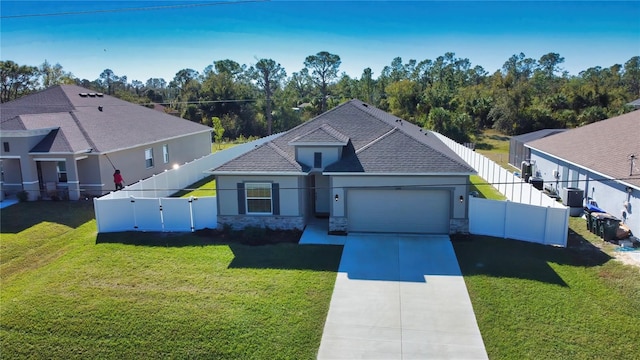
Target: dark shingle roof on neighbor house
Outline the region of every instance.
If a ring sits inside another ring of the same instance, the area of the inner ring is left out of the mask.
[[[323,142],[339,145],[346,143],[342,157],[339,161],[326,167],[324,171],[328,173],[410,174],[456,174],[465,175],[475,173],[473,169],[433,134],[359,100],[350,100],[288,131],[269,142],[212,170],[215,173],[250,173],[305,172],[309,170],[295,161],[295,144]]]
[[[209,127],[157,111],[74,85],[58,85],[7,103],[0,104],[0,125],[2,130],[32,130],[50,128],[60,130],[52,133],[33,149],[34,152],[81,152],[91,148],[98,152],[109,152],[203,132],[212,131]]]
[[[630,155],[640,156],[640,111],[632,111],[632,112],[590,124],[561,133],[527,143],[526,146],[596,172],[614,179],[624,179],[623,182],[640,187],[640,159],[636,159],[632,177],[630,174],[631,166]]]

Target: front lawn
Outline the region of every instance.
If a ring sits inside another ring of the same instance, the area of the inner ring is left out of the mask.
[[[202,358],[229,359],[311,359],[316,357],[332,292],[342,248],[329,246],[301,246],[291,243],[247,247],[228,238],[222,240],[191,234],[118,233],[97,235],[90,202],[38,202],[18,204],[2,210],[2,251],[0,261],[2,288],[0,295],[0,351],[3,358],[109,359]]]

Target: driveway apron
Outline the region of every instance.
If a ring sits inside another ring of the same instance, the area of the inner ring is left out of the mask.
[[[463,278],[452,246],[448,236],[432,236],[353,234],[347,236],[317,359],[488,359]]]

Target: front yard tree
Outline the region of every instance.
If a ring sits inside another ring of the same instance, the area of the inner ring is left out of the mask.
[[[275,90],[280,87],[281,83],[286,76],[286,73],[280,64],[271,59],[260,59],[255,65],[250,68],[248,72],[250,77],[255,80],[258,85],[263,91],[265,96],[266,102],[267,135],[272,135],[272,125],[273,121],[272,114],[272,102],[271,98]]]
[[[321,101],[321,112],[325,112],[327,109],[328,86],[332,80],[337,77],[339,67],[341,63],[341,60],[339,56],[325,51],[322,51],[314,55],[307,56],[304,62],[304,65],[312,70],[311,73],[313,80],[320,89]]]

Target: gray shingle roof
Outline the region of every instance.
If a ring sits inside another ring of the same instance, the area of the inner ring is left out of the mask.
[[[559,158],[592,170],[615,179],[626,179],[625,182],[640,187],[640,161],[636,161],[636,168],[633,173],[633,179],[629,179],[630,165],[629,156],[633,154],[640,157],[640,111],[637,110],[629,113],[587,125],[527,143],[525,146],[547,153]]]
[[[289,143],[290,145],[295,144],[299,144],[308,143],[312,144],[316,143],[333,144],[341,144],[345,145],[349,142],[349,137],[341,133],[327,124],[323,124],[322,126],[296,138]]]
[[[269,144],[280,151],[262,151],[259,155],[248,153],[212,170],[218,172],[230,171],[244,173],[255,171],[270,172],[288,171],[283,167],[269,167],[277,161],[276,156],[285,156],[289,162],[295,158],[295,143],[331,140],[348,141],[343,151],[343,156],[341,160],[325,168],[325,172],[341,172],[395,174],[432,174],[436,173],[463,174],[475,173],[473,169],[444,144],[429,132],[358,100],[351,100],[308,121],[272,140]],[[298,165],[296,172],[309,171]]]
[[[79,152],[91,147],[97,152],[109,152],[196,133],[211,131],[209,127],[118,99],[107,95],[97,96],[94,91],[73,85],[59,85],[0,105],[0,129],[5,130],[26,130],[48,128],[60,128],[60,132],[67,140],[70,152]],[[61,149],[65,147],[59,144],[51,149]],[[92,94],[95,96],[80,96],[81,93]],[[37,149],[46,149],[44,144]]]

